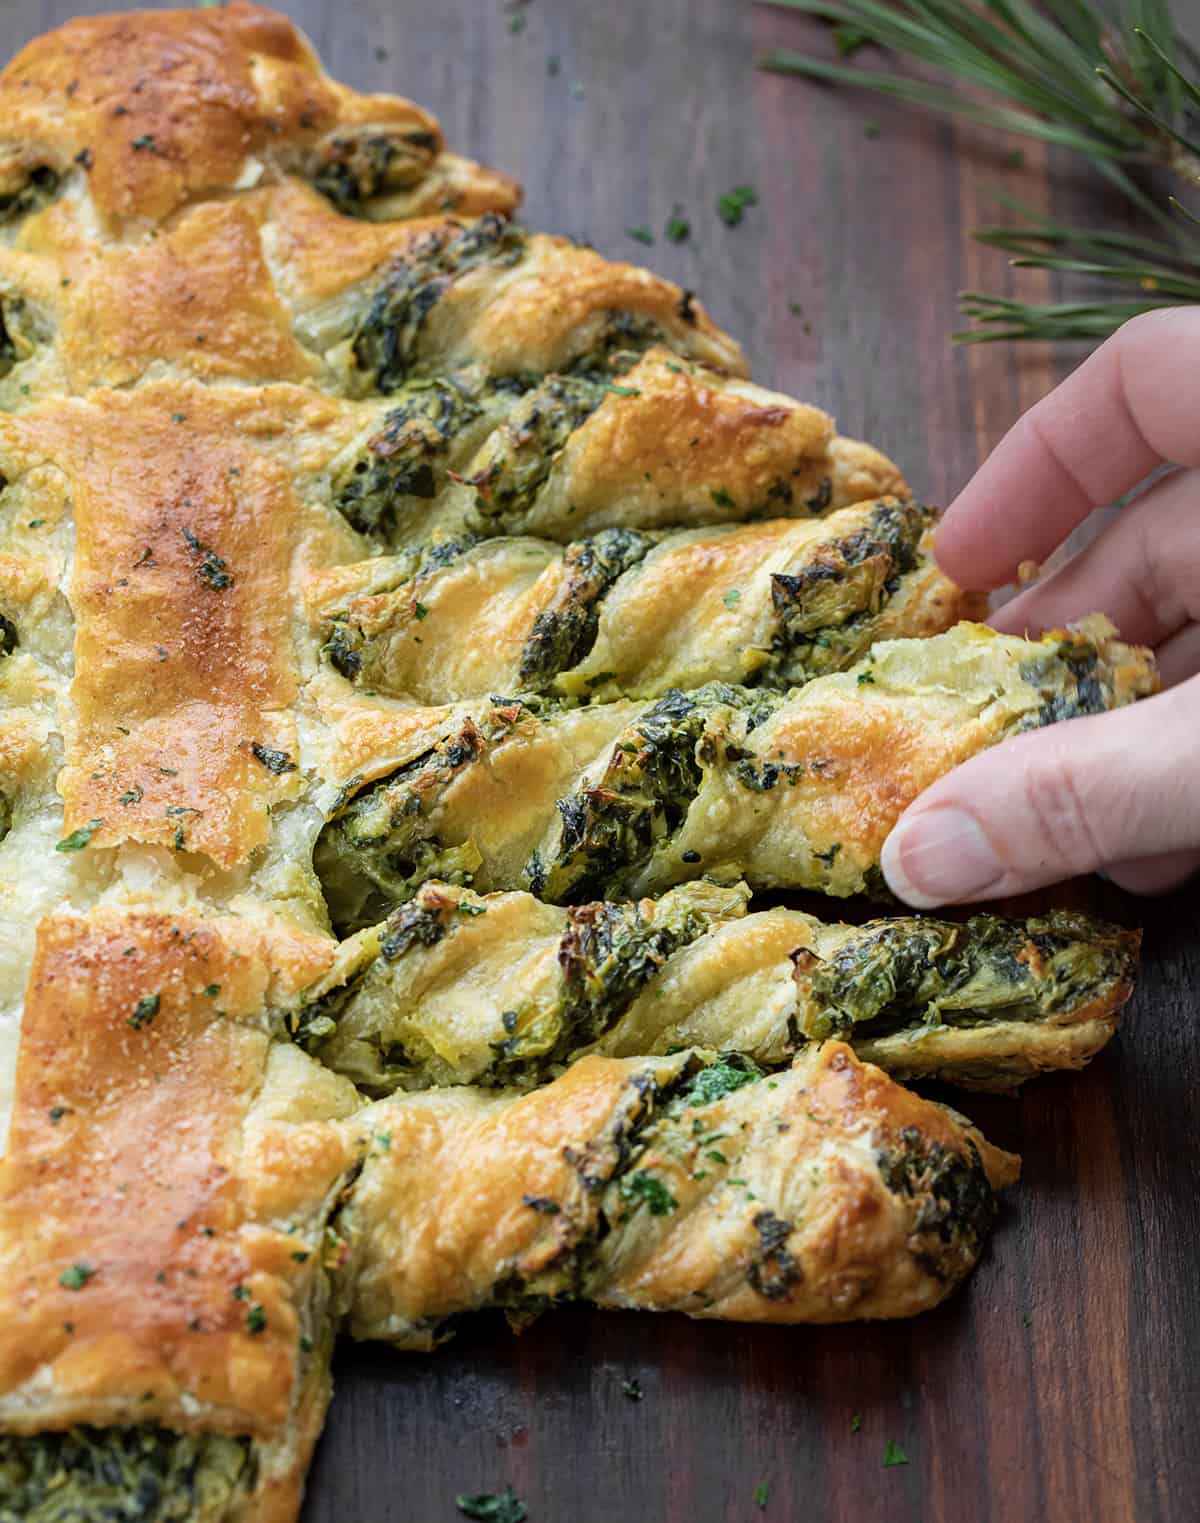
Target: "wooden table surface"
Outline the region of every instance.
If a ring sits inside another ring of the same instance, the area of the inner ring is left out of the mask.
[[[1071,891],[1076,901],[1146,930],[1144,975],[1119,1037],[1084,1075],[1039,1080],[1017,1098],[957,1101],[999,1143],[1023,1153],[1025,1171],[983,1263],[965,1291],[934,1313],[900,1324],[778,1331],[577,1310],[551,1314],[518,1339],[488,1320],[429,1359],[346,1345],[338,1357],[336,1397],[313,1473],[303,1523],[452,1523],[456,1492],[516,1488],[535,1523],[731,1523],[735,1520],[919,1523],[1171,1523],[1200,1516],[1200,1298],[1196,1246],[1200,1239],[1200,1048],[1193,992],[1200,977],[1200,894],[1141,904],[1095,882]],[[536,0],[513,13],[496,0],[302,0],[282,6],[306,27],[334,74],[361,88],[396,89],[438,112],[452,145],[521,176],[530,225],[588,238],[607,254],[638,260],[693,288],[744,344],[758,379],[833,410],[844,432],[869,438],[901,461],[920,495],[945,502],[1010,423],[1080,356],[1037,348],[951,349],[957,290],[1010,282],[1003,259],[969,242],[965,230],[998,217],[989,193],[999,185],[1057,213],[1102,206],[1095,183],[1026,146],[1023,170],[1005,163],[1010,146],[859,97],[753,71],[754,50],[771,42],[821,45],[820,26],[733,0]],[[58,0],[7,0],[0,12],[3,53],[80,10],[129,8]],[[716,196],[742,182],[756,185],[761,202],[732,230],[716,217]],[[675,246],[661,232],[676,205],[692,224],[691,238]],[[889,1439],[910,1457],[908,1466],[882,1466]],[[644,223],[659,236],[645,249],[625,229]],[[1175,0],[1187,23],[1200,20],[1198,0]],[[640,1380],[643,1400],[622,1394],[627,1379]]]

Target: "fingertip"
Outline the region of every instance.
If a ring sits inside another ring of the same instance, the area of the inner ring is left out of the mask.
[[[914,809],[902,818],[885,841],[881,854],[881,867],[890,890],[906,904],[923,909],[983,898],[996,891],[1005,875],[1005,868],[983,828],[971,813],[954,802]]]

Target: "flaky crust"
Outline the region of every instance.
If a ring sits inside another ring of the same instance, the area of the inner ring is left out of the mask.
[[[936,1304],[971,1267],[993,1188],[1016,1179],[1016,1160],[984,1143],[952,1113],[908,1093],[835,1042],[800,1058],[788,1072],[737,1087],[706,1103],[678,1089],[687,1059],[582,1059],[557,1081],[518,1100],[460,1089],[381,1102],[361,1114],[375,1139],[342,1221],[356,1263],[349,1311],[352,1332],[414,1348],[431,1348],[445,1319],[484,1305],[507,1305],[518,1318],[543,1297],[582,1297],[605,1305],[765,1322],[823,1322],[913,1314]],[[949,1173],[958,1175],[958,1205],[930,1232],[938,1198],[945,1204]]]
[[[291,1517],[328,1394],[325,1365],[302,1345],[313,1331],[321,1346],[323,1228],[340,1186],[356,1162],[356,1143],[337,1122],[358,1104],[352,1088],[310,1063],[273,1059],[262,1009],[272,989],[281,994],[320,952],[285,938],[273,946],[241,921],[207,922],[181,915],[109,909],[83,917],[65,913],[43,920],[29,986],[6,1158],[0,1166],[0,1419],[8,1432],[163,1421],[177,1431],[208,1428],[252,1435],[261,1443],[263,1495],[278,1498],[246,1518]]]

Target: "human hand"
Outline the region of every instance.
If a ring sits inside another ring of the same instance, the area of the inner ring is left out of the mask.
[[[1200,865],[1200,563],[1200,308],[1158,310],[1130,321],[1013,427],[946,513],[934,545],[940,566],[966,588],[993,589],[1014,580],[1021,561],[1045,559],[1093,508],[1115,500],[1165,461],[1180,468],[1155,483],[1079,554],[1001,608],[990,622],[1003,631],[1037,633],[1097,610],[1109,615],[1125,639],[1155,647],[1165,691],[1133,706],[1031,732],[972,758],[930,787],[909,807],[884,844],[882,870],[896,896],[917,907],[1005,896],[1098,868],[1133,892],[1156,893],[1177,886]]]

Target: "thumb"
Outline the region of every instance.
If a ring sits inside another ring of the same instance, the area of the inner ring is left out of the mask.
[[[900,899],[917,908],[1010,895],[1109,865],[1200,847],[1200,678],[1194,678],[1162,694],[1114,712],[1071,720],[1017,737],[971,759],[931,786],[908,808],[884,844],[880,863],[889,886]]]

